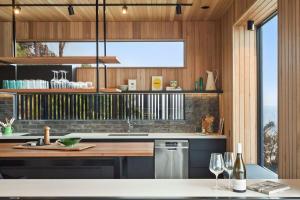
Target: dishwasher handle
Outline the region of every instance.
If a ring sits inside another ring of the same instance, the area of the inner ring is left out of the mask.
[[[184,146],[174,147],[162,146],[156,146],[155,149],[187,149],[190,147]]]

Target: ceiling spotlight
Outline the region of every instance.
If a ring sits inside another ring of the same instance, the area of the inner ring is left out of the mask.
[[[201,8],[205,10],[210,8],[210,6],[206,5],[201,7]]]
[[[179,4],[177,4],[176,7],[176,14],[179,15],[182,13],[181,5]]]
[[[72,5],[69,5],[68,7],[68,11],[69,15],[74,15],[75,14],[74,9]]]
[[[20,6],[16,6],[15,8],[14,6],[14,13],[16,14],[20,14],[21,12],[21,7]]]
[[[125,4],[122,8],[122,14],[127,14],[127,11],[128,9],[126,5]]]

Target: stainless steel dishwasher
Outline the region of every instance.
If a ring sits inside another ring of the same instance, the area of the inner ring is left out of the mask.
[[[183,179],[188,178],[188,151],[189,145],[188,140],[156,140],[155,143],[155,178],[158,179]]]

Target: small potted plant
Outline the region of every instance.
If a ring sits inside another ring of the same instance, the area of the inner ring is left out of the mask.
[[[13,133],[13,129],[12,125],[15,119],[13,118],[12,117],[9,121],[6,117],[6,123],[0,121],[0,125],[2,126],[1,131],[3,135],[11,135]]]

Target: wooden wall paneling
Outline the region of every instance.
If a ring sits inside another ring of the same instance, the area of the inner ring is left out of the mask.
[[[258,80],[257,73],[258,68],[257,64],[256,43],[256,36],[255,32],[247,32],[250,33],[249,38],[250,49],[249,56],[250,56],[249,61],[249,91],[250,95],[249,102],[249,116],[251,120],[251,123],[249,128],[250,132],[250,137],[249,135],[251,151],[250,157],[251,163],[256,163],[257,161],[257,118],[257,108],[258,104],[257,99],[257,90],[258,86],[257,84]]]
[[[298,0],[285,1],[279,0],[278,7],[279,33],[279,109],[279,174],[280,178],[300,178],[300,172],[300,117],[299,113],[300,109],[300,91],[299,86],[300,84],[299,79],[300,71],[299,67],[300,61],[300,31],[299,27],[300,19],[300,4]]]
[[[247,163],[257,163],[257,140],[256,142],[257,134],[257,117],[256,113],[257,107],[257,99],[256,74],[250,73],[251,72],[256,72],[257,66],[255,61],[256,59],[255,32],[247,30],[245,26],[234,26],[234,35],[233,39],[234,45],[234,50],[233,79],[233,103],[234,107],[233,112],[233,124],[234,143],[241,142],[243,146],[245,154],[245,159]]]
[[[176,69],[172,68],[167,69],[163,68],[158,69],[152,68],[146,69],[144,74],[139,68],[123,69],[118,69],[108,68],[108,76],[109,86],[116,87],[121,84],[126,84],[129,77],[142,81],[141,86],[137,83],[139,89],[150,89],[152,75],[164,75],[164,86],[168,85],[170,80],[178,80],[179,85],[188,91],[194,89],[194,82],[201,76],[206,78],[206,69],[217,69],[221,75],[221,67],[221,33],[220,22],[196,22],[109,22],[107,26],[108,28],[108,39],[115,40],[185,40],[185,67]],[[17,38],[19,41],[42,40],[48,41],[63,40],[81,41],[86,40],[94,40],[94,22],[17,22]],[[99,27],[100,35],[102,39],[102,26]],[[218,82],[219,89],[221,87],[221,77]],[[100,76],[102,86],[103,75],[102,73]],[[89,70],[78,70],[82,72],[89,72]]]
[[[245,163],[257,163],[257,116],[256,112],[257,108],[256,79],[256,57],[255,32],[250,32],[246,30],[245,24],[234,26],[237,22],[244,14],[248,10],[255,5],[256,0],[235,0],[231,6],[224,15],[221,20],[222,28],[222,87],[224,92],[222,106],[224,107],[221,115],[225,117],[225,134],[229,135],[228,149],[235,151],[237,142],[242,142],[244,147]]]
[[[245,152],[251,152],[250,154],[246,154],[245,156],[247,160],[251,161],[251,153],[252,155],[251,146],[251,136],[257,133],[257,131],[252,132],[255,133],[251,135],[250,129],[251,131],[251,125],[250,104],[250,86],[249,88],[250,82],[250,66],[251,68],[249,61],[254,57],[250,58],[251,49],[253,44],[250,44],[250,31],[247,31],[245,26],[244,28],[243,26],[244,38],[245,36],[244,45],[244,93],[245,97],[244,98],[244,113],[245,111],[244,118],[244,144]]]
[[[240,19],[242,15],[246,12],[248,12],[246,11],[258,1],[256,0],[234,0],[233,4],[234,10],[234,23],[239,19]]]
[[[76,73],[76,81],[82,81],[84,82],[89,81],[93,82],[93,85],[96,86],[96,70],[94,68],[90,68],[86,67],[87,68],[77,68]]]
[[[297,117],[295,122],[296,126],[296,131],[295,131],[297,135],[296,144],[297,146],[296,155],[298,159],[297,160],[297,170],[296,175],[295,177],[299,178],[300,176],[300,160],[298,155],[300,155],[300,150],[299,146],[300,142],[300,137],[298,136],[300,132],[300,115],[299,117],[300,109],[300,86],[299,88],[300,82],[299,78],[296,78],[297,82],[296,83],[296,88],[297,96],[296,100],[297,102],[296,107]],[[296,34],[295,32],[296,37],[295,41],[296,47],[296,52],[295,50],[296,57],[295,55],[296,61],[296,66],[298,66],[295,74],[296,74],[297,77],[300,73],[300,49],[300,29],[299,25],[300,23],[300,19],[299,15],[295,15],[295,20]],[[298,1],[296,1],[295,8],[295,13],[300,13],[300,2]]]
[[[0,56],[12,56],[12,24],[9,22],[0,22]]]
[[[246,24],[247,20],[252,20],[256,23],[254,24],[259,24],[277,10],[277,0],[256,0],[250,8],[245,12],[242,15],[235,23],[235,25],[239,25]]]
[[[195,26],[193,26],[193,23],[195,22],[184,22],[183,27],[183,38],[185,38],[186,51],[185,52],[185,65],[194,68],[195,66],[195,55],[191,55],[193,54],[190,52],[194,52],[195,44]],[[181,75],[180,84],[182,87],[183,88],[188,88],[192,89],[193,88],[192,85],[194,85],[194,71],[189,68],[185,68],[181,70]]]
[[[221,22],[222,42],[222,80],[222,86],[223,92],[221,102],[220,100],[221,110],[220,115],[225,118],[224,125],[224,133],[228,136],[227,143],[227,150],[232,152],[233,148],[233,136],[232,132],[233,128],[232,129],[233,122],[232,115],[233,103],[232,105],[233,99],[232,94],[233,86],[232,82],[233,76],[233,54],[232,56],[233,48],[233,29],[232,27],[234,19],[234,13],[233,6],[230,6],[230,8],[222,18]]]
[[[288,50],[289,48],[287,39],[288,37],[288,31],[279,31],[279,39],[281,40],[279,46],[279,60],[280,64],[279,65],[279,69],[282,73],[279,77],[279,86],[281,86],[279,92],[279,105],[280,109],[279,118],[279,144],[282,144],[282,148],[279,151],[279,155],[283,155],[279,162],[279,169],[282,168],[283,170],[280,175],[282,178],[284,177],[288,178],[290,176],[288,174],[290,170],[288,169],[289,165],[289,157],[288,150],[289,146],[287,145],[289,136],[289,132],[288,105],[288,91],[286,87],[288,87],[287,82],[288,84],[288,70],[280,66],[286,66],[288,69]],[[288,9],[287,4],[285,4],[281,1],[279,1],[278,15],[279,25],[279,30],[288,30],[288,24],[289,26],[288,19]],[[280,84],[284,82],[286,84]],[[281,97],[282,94],[282,99]]]

